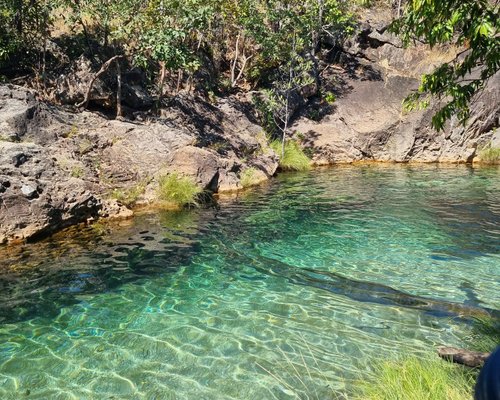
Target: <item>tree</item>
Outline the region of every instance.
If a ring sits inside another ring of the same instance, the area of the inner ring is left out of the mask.
[[[406,44],[422,39],[432,47],[446,42],[464,48],[453,61],[442,65],[429,74],[423,75],[419,89],[406,98],[404,106],[408,110],[427,107],[430,103],[431,98],[436,97],[447,102],[433,117],[432,124],[438,130],[442,130],[447,120],[456,115],[461,123],[465,123],[470,113],[469,106],[472,98],[499,69],[500,61],[499,29],[500,23],[498,1],[480,0],[410,0],[402,17],[394,22],[391,29],[402,37]]]

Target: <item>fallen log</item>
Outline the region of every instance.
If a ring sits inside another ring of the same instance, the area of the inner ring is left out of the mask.
[[[481,367],[489,356],[490,353],[479,352],[462,349],[457,349],[459,348],[440,346],[442,347],[438,347],[438,355],[442,358],[448,361],[456,363],[469,367],[474,368]]]

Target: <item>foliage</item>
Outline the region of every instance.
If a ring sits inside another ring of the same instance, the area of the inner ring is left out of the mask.
[[[331,105],[336,101],[336,97],[335,94],[330,91],[329,91],[325,93],[324,98],[327,103]]]
[[[432,46],[442,43],[451,43],[464,49],[452,62],[443,64],[431,73],[423,76],[420,87],[406,99],[404,106],[408,110],[428,107],[433,96],[447,103],[433,116],[432,123],[437,130],[443,129],[445,122],[455,114],[463,124],[470,114],[469,105],[472,98],[499,69],[500,63],[500,46],[498,38],[500,24],[498,3],[485,0],[410,0],[402,17],[393,23],[392,30],[401,35],[406,45],[420,39]]]
[[[160,177],[159,179],[158,196],[160,200],[172,205],[178,206],[191,205],[197,205],[197,199],[202,191],[191,178],[182,176],[177,173],[172,173]]]
[[[265,91],[265,108],[272,117],[273,127],[271,132],[275,137],[277,132],[281,131],[281,151],[277,151],[283,159],[285,156],[285,145],[289,122],[295,109],[292,107],[293,97],[298,95],[303,88],[314,83],[314,79],[311,75],[312,61],[307,59],[296,53],[295,45],[290,54],[289,53],[288,60],[282,67],[278,69],[271,89]]]
[[[254,84],[270,77],[272,72],[288,61],[290,53],[315,56],[321,45],[321,39],[326,36],[330,37],[330,42],[339,42],[353,30],[353,20],[347,9],[346,1],[340,0],[244,0],[236,2],[229,0],[145,0],[104,1],[92,0],[47,0],[43,2],[26,0],[3,0],[0,5],[0,64],[14,54],[28,65],[34,59],[24,60],[27,53],[35,54],[43,71],[45,65],[46,45],[62,32],[75,40],[82,35],[85,39],[87,55],[96,60],[104,61],[114,55],[124,55],[130,61],[147,69],[151,77],[155,78],[160,96],[166,75],[177,78],[179,87],[184,76],[192,78],[195,72],[205,63],[216,66],[216,73],[221,75],[217,81],[229,81],[229,88],[250,82]],[[17,69],[17,63],[11,62],[10,66]],[[97,42],[102,48],[96,49]]]
[[[483,163],[492,164],[499,164],[500,162],[500,148],[492,147],[487,147],[479,152],[479,156],[480,158]]]
[[[50,28],[52,21],[52,12],[57,5],[56,0],[52,1],[4,0],[0,4],[0,66],[16,52],[23,52],[24,59],[23,68],[33,63],[33,67],[39,67],[43,64],[46,53],[46,40],[50,35]],[[39,73],[45,72],[39,69]]]
[[[280,167],[284,170],[288,170],[303,171],[310,169],[310,159],[305,155],[303,151],[298,144],[294,141],[289,140],[285,142],[284,152],[284,156],[280,157],[279,163]],[[282,143],[277,140],[271,143],[271,148],[278,154],[280,154],[282,149]]]
[[[460,400],[472,398],[472,392],[475,380],[474,374],[463,367],[444,361],[435,356],[428,355],[422,358],[411,356],[393,361],[385,361],[378,366],[372,379],[360,383],[360,392],[357,398],[365,400]]]

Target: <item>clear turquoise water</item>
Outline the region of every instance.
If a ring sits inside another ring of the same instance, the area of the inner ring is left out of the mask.
[[[271,183],[207,209],[143,215],[99,235],[79,234],[0,253],[0,399],[327,399],[352,390],[353,382],[363,376],[375,361],[405,353],[423,353],[440,344],[460,346],[469,331],[467,316],[500,308],[500,169],[494,168],[415,166],[361,166],[332,168],[303,174],[282,175]]]

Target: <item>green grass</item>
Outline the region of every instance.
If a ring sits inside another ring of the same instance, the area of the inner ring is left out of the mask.
[[[302,171],[310,169],[310,159],[306,156],[304,152],[300,147],[295,141],[287,141],[285,144],[285,148],[284,157],[282,157],[282,142],[278,140],[271,142],[271,147],[280,158],[279,163],[281,169],[285,170],[289,170]]]
[[[191,178],[179,175],[177,172],[159,177],[158,196],[160,200],[169,204],[177,206],[192,205],[197,205],[197,199],[202,191]]]
[[[336,97],[334,93],[330,91],[327,91],[324,96],[324,100],[329,104],[331,105],[335,103],[336,99]]]
[[[257,184],[261,181],[257,175],[258,171],[255,167],[251,167],[242,171],[241,175],[240,176],[240,181],[243,188],[246,188]]]
[[[84,171],[82,167],[78,166],[74,166],[71,171],[70,173],[72,177],[78,178],[82,178],[84,174]]]
[[[139,198],[144,192],[146,188],[146,183],[140,183],[136,185],[126,189],[114,189],[111,195],[111,197],[115,199],[122,204],[128,207],[134,206]]]
[[[467,347],[476,351],[487,352],[493,351],[500,342],[500,320],[490,317],[476,317],[473,321],[470,335],[466,339]]]
[[[361,400],[458,400],[471,399],[476,376],[475,373],[465,368],[440,359],[437,355],[429,355],[421,358],[414,356],[410,356],[397,360],[383,362],[377,366],[373,378],[359,383],[359,392],[355,398]]]
[[[500,148],[496,147],[488,147],[479,152],[479,156],[481,160],[483,163],[494,164],[500,164]]]

